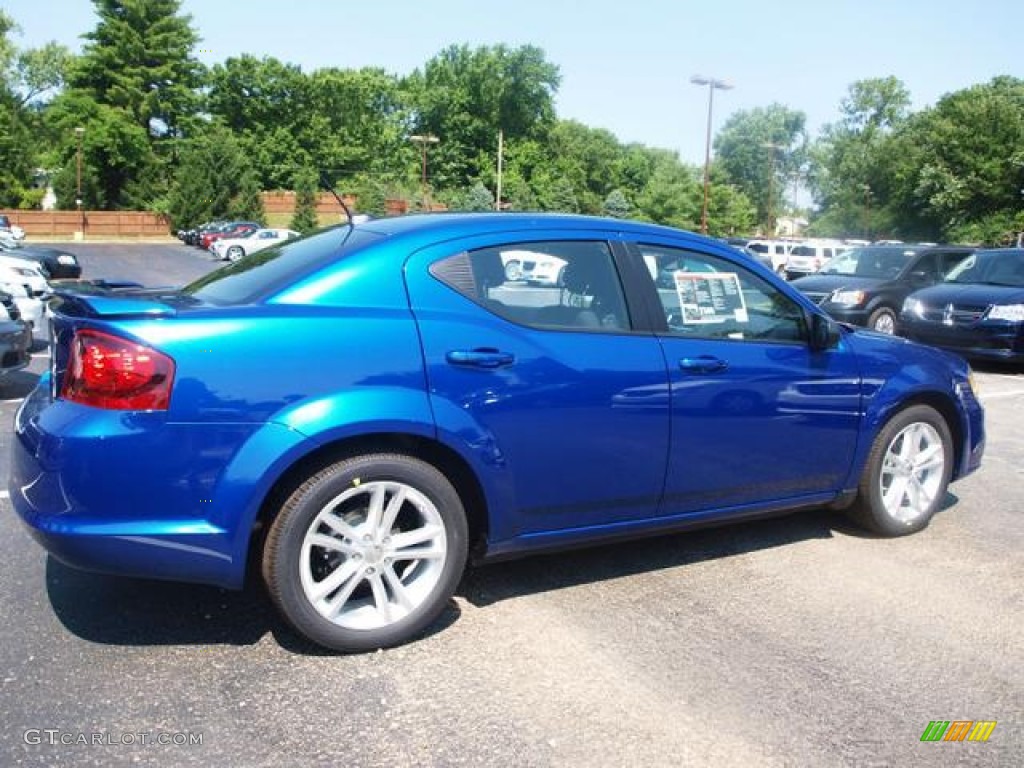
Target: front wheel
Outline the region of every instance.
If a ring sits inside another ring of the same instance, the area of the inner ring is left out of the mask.
[[[245,256],[244,251],[240,246],[232,246],[227,249],[226,255],[228,260],[232,262],[236,262]]]
[[[896,318],[894,311],[886,307],[880,307],[871,314],[867,322],[869,328],[877,332],[892,335],[895,333]]]
[[[924,528],[943,502],[950,479],[954,457],[949,427],[941,415],[930,406],[916,405],[899,412],[882,429],[876,438],[864,469],[858,489],[858,497],[849,510],[852,517],[871,531],[886,536],[899,536],[915,532]]]
[[[468,534],[465,513],[459,495],[444,475],[431,465],[402,454],[372,454],[341,461],[315,474],[290,495],[269,531],[263,555],[263,576],[274,604],[295,629],[315,643],[342,652],[360,652],[401,644],[416,637],[437,619],[453,594],[466,564]]]

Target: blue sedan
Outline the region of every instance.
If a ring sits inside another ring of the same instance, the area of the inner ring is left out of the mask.
[[[274,603],[300,633],[330,649],[361,651],[407,642],[429,628],[452,597],[468,560],[485,561],[812,507],[843,509],[873,532],[897,536],[922,529],[944,502],[947,485],[979,467],[984,447],[983,414],[965,361],[939,350],[838,325],[791,287],[723,243],[670,228],[587,217],[525,214],[416,215],[336,227],[241,259],[179,290],[129,288],[65,292],[53,304],[52,365],[17,413],[10,492],[14,507],[35,538],[53,555],[74,566],[129,576],[183,580],[239,589],[254,558]],[[527,250],[566,263],[558,285],[537,286],[506,280],[508,254]]]

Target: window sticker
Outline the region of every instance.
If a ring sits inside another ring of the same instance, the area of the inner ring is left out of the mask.
[[[675,285],[682,312],[683,324],[700,324],[721,323],[729,321],[744,323],[748,322],[748,314],[738,275],[732,272],[698,273],[679,270],[674,273]]]

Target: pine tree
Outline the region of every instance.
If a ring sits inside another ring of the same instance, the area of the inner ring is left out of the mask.
[[[290,224],[290,228],[305,234],[314,230],[318,227],[317,205],[317,180],[315,174],[307,168],[296,174],[294,184],[296,195],[296,202],[294,214]]]
[[[196,90],[200,83],[201,64],[190,54],[199,37],[191,26],[191,17],[179,15],[181,0],[93,0],[100,19],[95,29],[84,36],[89,41],[71,78],[71,87],[90,93],[96,102],[124,110],[153,138],[179,135],[182,127],[195,112],[198,101]]]
[[[607,215],[614,218],[625,218],[628,214],[630,210],[630,206],[625,196],[622,191],[618,189],[614,189],[606,198],[604,202],[604,210]]]

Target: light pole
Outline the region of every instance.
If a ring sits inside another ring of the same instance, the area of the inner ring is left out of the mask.
[[[79,126],[74,129],[77,140],[76,162],[77,170],[76,175],[77,179],[76,186],[76,204],[79,214],[80,233],[84,238],[85,227],[84,214],[82,206],[82,145],[85,129]]]
[[[438,143],[440,138],[428,133],[420,135],[413,135],[409,137],[410,141],[419,144],[421,148],[422,161],[421,182],[424,208],[429,210],[428,204],[427,185],[427,155],[429,145]]]
[[[786,149],[785,145],[769,142],[762,142],[761,147],[769,150],[769,186],[768,209],[767,208],[768,219],[769,237],[774,237],[777,233],[777,218],[775,212],[776,153]],[[784,202],[784,187],[783,189],[783,204]]]
[[[697,85],[708,87],[708,102],[707,125],[703,184],[704,188],[701,224],[701,232],[706,235],[708,231],[707,221],[708,211],[709,189],[710,149],[712,119],[713,93],[715,89],[727,90],[733,87],[729,82],[699,75],[695,75],[690,78],[690,82]]]

